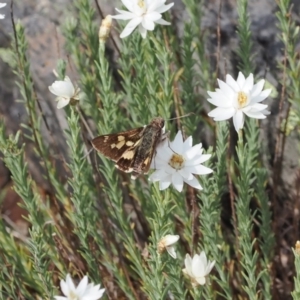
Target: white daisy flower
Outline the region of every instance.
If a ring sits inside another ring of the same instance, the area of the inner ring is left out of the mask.
[[[193,174],[202,175],[212,173],[211,169],[201,165],[204,162],[210,158],[211,154],[202,154],[203,151],[202,144],[198,144],[192,147],[192,137],[190,136],[187,140],[183,141],[182,133],[179,130],[173,142],[167,140],[159,145],[156,149],[157,153],[150,166],[156,170],[148,179],[154,182],[159,181],[159,187],[161,191],[169,187],[171,183],[180,192],[182,191],[184,182],[197,189],[203,189]]]
[[[188,254],[186,254],[185,263],[185,268],[181,271],[190,278],[192,285],[195,287],[199,285],[204,285],[208,280],[208,276],[212,269],[215,263],[215,261],[209,262],[211,261],[207,261],[206,253],[203,251],[199,254],[201,255],[195,254],[193,258]]]
[[[84,276],[82,280],[80,282],[76,288],[75,286],[69,273],[68,275],[67,273],[66,280],[67,281],[61,280],[60,284],[61,288],[62,291],[65,296],[55,296],[55,300],[96,300],[100,299],[105,291],[105,289],[100,289],[100,284],[96,285],[95,287],[93,283],[88,284],[88,277]]]
[[[121,14],[113,16],[111,18],[125,20],[130,20],[119,37],[124,38],[131,34],[136,27],[139,26],[139,31],[143,38],[146,38],[147,30],[152,31],[154,30],[155,24],[166,25],[170,25],[170,23],[162,19],[162,13],[170,9],[175,3],[172,3],[165,5],[166,0],[121,0],[124,5],[129,11],[115,9]]]
[[[7,4],[8,3],[0,3],[0,8],[5,7]],[[5,15],[0,14],[0,19],[4,19],[5,17]]]
[[[166,235],[158,242],[157,249],[159,254],[163,253],[166,249],[169,254],[169,255],[175,259],[177,258],[177,256],[175,250],[174,245],[179,239],[179,235]]]
[[[243,128],[244,122],[244,113],[249,117],[259,119],[263,119],[271,113],[265,109],[269,106],[259,103],[266,99],[271,92],[271,89],[263,90],[264,80],[260,80],[257,84],[254,84],[253,74],[250,74],[246,79],[244,76],[240,71],[236,82],[231,75],[226,74],[226,82],[218,79],[219,88],[214,92],[207,91],[210,97],[208,101],[218,107],[208,113],[209,116],[214,118],[215,121],[219,121],[226,120],[233,117],[233,122],[236,132]]]
[[[65,81],[55,81],[52,85],[48,87],[51,93],[52,93],[57,96],[56,101],[58,101],[57,108],[59,109],[64,107],[70,103],[71,104],[75,104],[75,102],[79,101],[79,93],[80,89],[78,88],[74,88],[73,84],[68,76],[66,76],[64,80]]]

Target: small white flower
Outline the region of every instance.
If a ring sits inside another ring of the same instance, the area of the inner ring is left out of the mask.
[[[159,254],[163,253],[164,249],[165,251],[166,249],[170,256],[176,259],[177,255],[176,254],[175,249],[173,245],[179,240],[179,235],[166,235],[158,242],[157,249]]]
[[[60,284],[61,288],[61,289],[65,297],[61,296],[55,296],[55,300],[96,300],[100,299],[105,291],[105,289],[100,289],[100,284],[96,285],[95,287],[93,283],[88,284],[88,277],[86,276],[85,275],[76,288],[75,286],[69,273],[68,275],[67,273],[66,280],[67,281],[61,280]]]
[[[79,93],[80,89],[79,88],[75,88],[70,79],[67,75],[64,80],[65,81],[56,81],[50,86],[49,87],[50,92],[57,96],[56,101],[58,101],[57,108],[59,109],[64,107],[70,103],[70,104],[74,104],[75,102],[79,101]]]
[[[162,13],[170,9],[175,3],[172,3],[165,5],[166,0],[121,0],[124,5],[128,10],[127,11],[116,9],[120,14],[112,17],[115,19],[130,20],[122,32],[120,36],[122,38],[126,37],[131,34],[136,27],[139,26],[139,31],[143,38],[145,38],[147,34],[147,30],[152,31],[154,30],[155,24],[166,25],[170,25],[170,23],[162,19]]]
[[[188,254],[186,254],[185,263],[185,268],[182,270],[184,274],[186,274],[190,279],[193,286],[203,285],[207,282],[207,277],[211,271],[215,263],[215,261],[212,262],[208,261],[206,255],[204,251],[203,251],[199,254],[201,255],[195,254],[193,258]]]
[[[156,149],[157,153],[151,164],[151,167],[157,169],[148,179],[154,182],[159,181],[159,187],[161,191],[169,187],[171,183],[180,192],[182,191],[184,182],[197,189],[203,189],[193,174],[202,175],[212,173],[211,169],[201,165],[204,162],[210,158],[211,154],[202,154],[203,151],[202,144],[199,144],[192,146],[192,136],[183,141],[182,133],[179,130],[173,142],[167,140],[159,145]]]
[[[0,8],[5,7],[7,4],[8,3],[0,3]],[[5,15],[0,14],[0,19],[4,19],[5,17]]]
[[[260,80],[257,84],[254,85],[253,73],[246,78],[244,76],[240,71],[236,82],[228,73],[226,76],[226,82],[218,79],[219,88],[214,92],[207,91],[211,98],[207,99],[210,103],[218,107],[208,113],[209,116],[214,118],[215,121],[219,121],[226,120],[233,117],[233,122],[236,132],[243,128],[244,122],[244,113],[249,117],[259,119],[263,119],[271,113],[265,109],[269,106],[259,103],[266,99],[271,92],[271,89],[263,90],[264,80]]]

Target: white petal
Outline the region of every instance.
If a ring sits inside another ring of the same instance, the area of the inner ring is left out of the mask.
[[[264,110],[260,112],[267,116],[268,115],[272,114],[271,113],[271,112],[267,110]]]
[[[192,176],[194,177],[190,180],[188,180],[184,179],[185,182],[189,185],[196,189],[202,190],[203,189],[199,182],[196,178],[197,177]]]
[[[270,94],[272,90],[270,89],[266,89],[256,96],[252,98],[251,99],[251,103],[257,103],[262,101],[266,99]]]
[[[156,157],[164,161],[169,161],[172,156],[175,153],[170,149],[171,145],[170,143],[170,147],[169,147],[168,143],[165,147],[157,148],[157,152]]]
[[[179,239],[180,238],[179,235],[169,235],[171,234],[167,235],[163,238],[164,245],[167,247],[168,246],[174,245]]]
[[[144,20],[145,19],[148,21],[156,21],[160,19],[161,18],[161,14],[156,12],[152,12],[147,14],[144,16]]]
[[[188,172],[199,175],[204,175],[209,174],[213,172],[213,170],[207,167],[201,165],[197,165],[195,166],[188,166],[185,168]]]
[[[215,265],[215,261],[209,262],[209,266],[208,264],[206,271],[206,274],[209,274],[214,266]]]
[[[168,176],[170,175],[166,173],[164,169],[159,169],[161,170],[156,170],[155,172],[150,175],[149,180],[154,182],[159,181],[163,179],[167,176]]]
[[[83,279],[82,279],[77,287],[76,291],[80,294],[83,294],[85,291],[88,285],[88,277],[86,276],[84,276]]]
[[[242,72],[239,72],[237,80],[237,84],[239,85],[240,89],[241,90],[242,90],[242,86],[243,88],[245,82],[245,78]]]
[[[183,139],[181,130],[179,130],[176,135],[174,140],[170,143],[171,148],[174,152],[178,154],[182,154],[183,150]]]
[[[183,146],[183,153],[185,152],[192,147],[193,140],[192,136],[190,136],[184,141]]]
[[[187,274],[191,277],[194,277],[192,271],[192,259],[190,255],[188,254],[187,253],[185,259],[184,263],[185,261],[185,266]]]
[[[165,20],[161,18],[161,19],[155,21],[155,23],[156,23],[160,25],[169,25],[172,23],[165,21]]]
[[[67,274],[66,281],[67,282],[65,282],[68,287],[68,293],[71,291],[75,291],[76,289],[72,279],[70,275],[71,274]],[[70,294],[64,294],[68,296]]]
[[[253,74],[251,73],[246,79],[244,84],[242,88],[243,91],[247,93],[249,93],[253,87],[254,77],[253,79]]]
[[[191,161],[187,161],[185,164],[186,168],[188,166],[194,166],[202,163],[208,160],[211,156],[211,154],[203,154],[198,157],[196,157],[192,160]]]
[[[195,145],[187,151],[184,154],[185,157],[189,160],[193,159],[201,150],[202,148],[202,144],[197,144]]]
[[[131,34],[136,27],[141,23],[142,19],[142,17],[137,17],[129,21],[120,35],[121,39],[122,38],[126,37]]]
[[[208,93],[211,98],[206,99],[212,104],[216,106],[221,107],[227,108],[232,106],[232,102],[233,102],[231,98],[226,96],[226,94],[222,94],[219,92],[212,92],[208,91]]]
[[[268,106],[269,105],[258,103],[254,103],[256,104],[252,104],[242,109],[243,112],[254,110],[259,111],[261,111],[267,108]]]
[[[184,168],[178,171],[180,175],[184,178],[188,180],[191,180],[193,178],[193,174],[192,176],[191,172],[189,172],[187,168]]]
[[[256,96],[261,93],[262,89],[263,89],[264,83],[265,82],[263,79],[261,80],[253,86],[253,87],[250,93],[251,98],[255,97]]]
[[[117,12],[121,13],[119,14],[121,15],[110,16],[114,19],[116,19],[127,20],[132,19],[136,17],[133,13],[127,11],[121,10],[120,10],[116,8]]]
[[[172,176],[172,183],[175,188],[178,192],[181,192],[183,188],[183,179],[181,175],[177,172],[175,172]]]
[[[168,188],[170,186],[171,182],[171,175],[170,175],[164,179],[160,181],[159,186],[160,190],[164,190]]]
[[[264,112],[258,111],[253,111],[255,110],[251,111],[251,110],[244,113],[249,117],[257,119],[264,119],[266,118],[265,114],[262,113]]]
[[[95,300],[100,299],[103,295],[105,291],[105,288],[102,288],[104,289],[100,289],[96,294],[95,292]]]
[[[144,17],[142,20],[141,26],[142,25],[146,30],[153,31],[155,26],[155,25],[153,21],[149,20],[148,19]]]
[[[165,169],[165,168],[168,163],[168,161],[163,160],[158,157],[155,157],[152,161],[151,168],[154,169]]]
[[[84,297],[83,297],[79,299],[86,300],[96,300],[100,299],[105,291],[105,289],[101,289],[99,292],[98,290],[100,286],[101,285],[98,285],[94,287],[90,289],[89,288],[88,294],[85,294]]]
[[[70,98],[65,98],[59,97],[58,100],[57,108],[60,109],[64,107],[69,104],[70,100]]]
[[[64,280],[61,280],[60,282],[60,286],[63,294],[66,296],[70,295],[69,294],[69,289],[70,291],[69,286]],[[75,290],[75,285],[74,288]]]
[[[123,4],[129,11],[133,12],[133,1],[131,0],[121,0]]]
[[[151,0],[153,1],[146,0],[147,4],[147,12],[149,12],[156,11],[158,7],[162,6],[163,4],[161,0]]]
[[[165,12],[171,8],[174,4],[175,3],[169,3],[171,4],[163,5],[161,6],[156,9],[157,12],[161,13]]]
[[[5,15],[1,14],[0,15],[0,19],[4,19],[5,17]]]
[[[172,246],[168,247],[166,247],[166,249],[170,256],[174,258],[175,260],[177,258],[176,251],[175,253],[175,248]]]
[[[205,267],[207,264],[208,264],[206,255],[204,251],[201,251],[200,256],[199,257]]]
[[[177,170],[172,167],[168,164],[167,163],[164,167],[165,172],[170,175],[171,175],[177,172]]]
[[[215,121],[221,121],[226,120],[232,117],[235,113],[235,109],[233,107],[229,108],[224,108],[218,107],[208,113],[208,116],[213,117]]]
[[[8,3],[0,3],[0,8],[5,7],[7,4]]]
[[[75,90],[73,84],[66,76],[65,81],[56,81],[50,86],[49,87],[50,92],[57,96],[66,97],[67,97],[71,98],[74,94]]]
[[[204,262],[201,258],[201,254],[200,256],[196,254],[195,254],[192,261],[192,273],[193,273],[195,277],[203,277],[207,274],[205,274],[206,264],[204,264]]]
[[[234,97],[235,93],[235,92],[232,88],[232,87],[227,84],[223,81],[218,79],[218,81],[217,79],[220,88],[222,92],[223,93],[229,98],[230,98]]]
[[[68,297],[58,296],[53,297],[57,300],[68,300],[68,298],[66,298]]]
[[[143,39],[145,39],[147,35],[147,31],[146,28],[144,28],[140,23],[139,27],[139,31]]]
[[[226,82],[235,92],[239,92],[241,89],[237,82],[235,81],[231,75],[227,74],[226,77]]]
[[[235,129],[238,132],[242,127],[243,129],[244,121],[244,116],[242,111],[238,110],[234,116],[233,117],[233,122]]]

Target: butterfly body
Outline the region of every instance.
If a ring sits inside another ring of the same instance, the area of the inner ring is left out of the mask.
[[[157,146],[164,138],[164,119],[157,117],[152,120],[149,125],[142,127],[118,133],[100,136],[93,139],[92,144],[96,150],[112,160],[116,163],[116,167],[121,170],[128,173],[132,173],[132,178],[134,179],[141,174],[144,174],[148,172]]]

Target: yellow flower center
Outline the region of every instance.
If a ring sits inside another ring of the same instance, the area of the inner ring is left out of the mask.
[[[79,300],[78,296],[71,291],[70,295],[69,293],[69,298],[67,299],[75,300]]]
[[[173,168],[177,170],[179,170],[183,168],[184,166],[184,161],[185,161],[182,155],[176,154],[177,153],[173,154],[170,160],[169,161],[169,165]]]
[[[242,108],[247,105],[248,101],[248,97],[246,93],[242,92],[239,92],[238,94],[237,101],[240,109],[241,108]]]
[[[138,6],[142,9],[146,8],[145,7],[145,3],[144,0],[139,0],[138,2]]]

